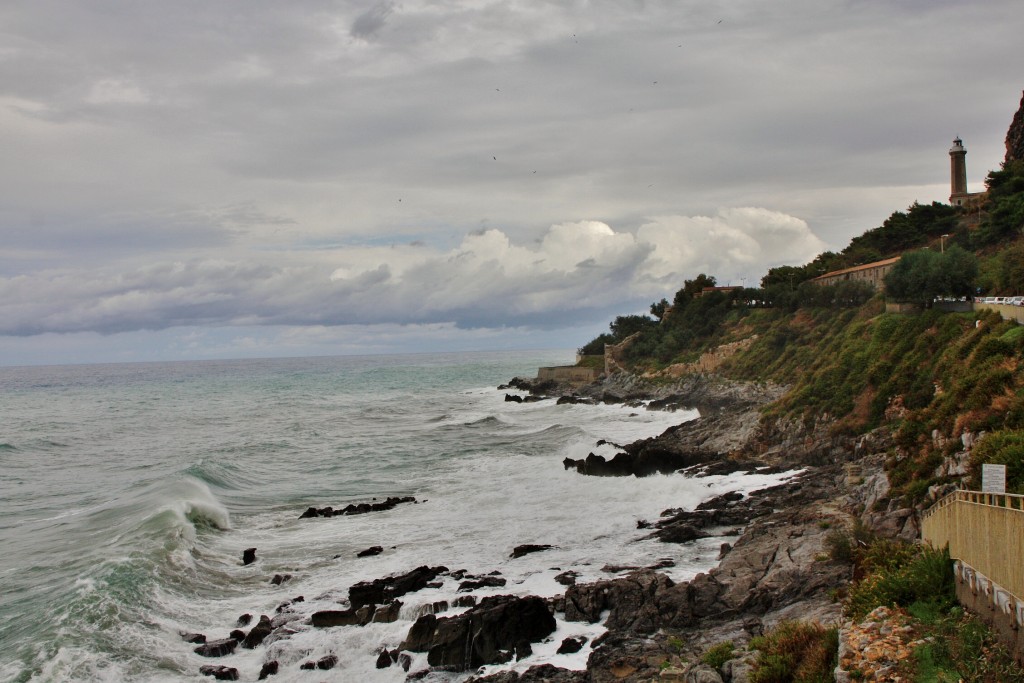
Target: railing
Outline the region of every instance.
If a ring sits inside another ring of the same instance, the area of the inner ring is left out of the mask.
[[[960,490],[952,493],[940,500],[922,515],[922,538],[938,549],[948,544],[951,557],[970,566],[1018,598],[1024,597],[1024,496],[1009,494],[997,494]]]

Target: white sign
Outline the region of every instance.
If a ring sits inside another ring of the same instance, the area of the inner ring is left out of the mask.
[[[1001,494],[1006,492],[1006,466],[999,464],[982,464],[982,492],[989,493],[996,493]]]

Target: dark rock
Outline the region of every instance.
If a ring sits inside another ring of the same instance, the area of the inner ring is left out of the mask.
[[[397,662],[405,672],[408,672],[411,666],[412,661],[412,657],[407,653],[402,653],[398,655]]]
[[[200,633],[182,632],[181,631],[180,635],[182,639],[186,642],[194,644],[199,644],[206,643],[207,639],[205,635]]]
[[[199,647],[194,649],[194,653],[207,657],[221,657],[233,653],[238,643],[234,638],[227,638],[214,641],[208,641]]]
[[[373,546],[358,552],[357,555],[359,558],[378,555],[383,552],[383,548],[380,546]]]
[[[372,617],[372,622],[385,623],[391,623],[397,621],[403,602],[395,600],[384,606],[378,607],[375,611]]]
[[[245,632],[239,629],[235,629],[229,633],[229,637],[237,641],[241,642],[246,636]]]
[[[558,574],[554,577],[555,581],[564,586],[570,586],[575,584],[578,576],[577,572],[570,570]]]
[[[329,670],[334,668],[338,662],[338,657],[334,655],[328,655],[317,660],[316,665],[317,668],[323,670]]]
[[[539,552],[551,549],[553,546],[549,545],[525,544],[514,547],[510,558],[518,558],[531,553]]]
[[[272,675],[277,675],[279,668],[279,664],[277,660],[273,660],[263,664],[260,671],[258,680],[263,680]]]
[[[532,655],[533,653],[532,647],[529,641],[525,640],[520,640],[515,647],[515,657],[518,662]]]
[[[405,650],[428,652],[428,663],[434,667],[443,667],[452,671],[470,670],[486,664],[509,661],[512,652],[516,650],[525,651],[523,643],[539,642],[555,630],[555,621],[544,600],[537,597],[492,596],[483,599],[477,606],[460,615],[438,619],[435,615],[425,615],[416,620],[401,648]]]
[[[578,652],[582,649],[584,644],[587,642],[587,637],[580,637],[570,638],[564,638],[557,650],[557,654],[570,654]]]
[[[239,616],[236,622],[236,626],[241,627],[246,626],[251,623],[254,615],[246,613]]]
[[[292,574],[275,574],[271,580],[270,583],[274,585],[280,585],[287,581],[292,579]]]
[[[691,525],[682,522],[669,525],[652,534],[661,541],[667,543],[685,543],[702,538],[710,536]]]
[[[487,587],[502,587],[506,585],[507,581],[503,577],[485,576],[477,579],[464,581],[460,583],[458,592],[466,592]]]
[[[253,649],[259,646],[270,634],[274,630],[269,617],[262,614],[258,622],[245,636],[241,642],[241,646],[246,649]]]
[[[370,622],[374,614],[373,605],[364,605],[357,609],[341,610],[327,610],[314,612],[311,617],[311,622],[314,627],[323,628],[358,625],[363,626]]]
[[[405,574],[354,584],[349,590],[349,602],[353,608],[368,605],[383,604],[409,593],[423,589],[439,575],[447,572],[447,568],[421,566]]]
[[[376,661],[376,669],[382,669],[390,667],[393,663],[390,653],[386,650],[379,653],[379,655]]]
[[[524,399],[520,396],[506,393],[504,399],[505,402],[523,403]]]
[[[329,506],[322,508],[311,507],[301,514],[299,519],[304,519],[316,517],[328,517],[347,515],[353,515],[390,510],[400,504],[419,502],[412,496],[404,497],[389,497],[382,502],[350,504],[341,509],[335,509]]]
[[[480,677],[473,677],[467,680],[466,683],[591,683],[589,671],[575,671],[559,668],[549,664],[544,664],[531,667],[524,672],[507,671]]]
[[[303,663],[298,667],[302,670],[316,670],[316,662],[312,661],[307,661]]]
[[[256,552],[257,548],[248,548],[243,551],[242,560],[243,565],[247,565],[251,564],[256,561]]]
[[[471,595],[464,596],[460,596],[455,599],[452,605],[457,608],[472,607],[476,605],[477,600],[475,596]]]
[[[238,670],[232,667],[209,665],[204,665],[200,667],[200,673],[206,676],[210,676],[217,680],[223,680],[232,681],[239,680],[239,674]]]

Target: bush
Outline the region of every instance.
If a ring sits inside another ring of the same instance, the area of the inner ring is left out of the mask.
[[[701,656],[700,661],[709,666],[716,669],[720,669],[728,661],[733,658],[734,645],[732,641],[725,641],[714,646],[709,649]]]
[[[1001,430],[987,435],[976,444],[972,450],[968,471],[972,488],[979,488],[981,483],[981,464],[1006,464],[1006,483],[1008,493],[1024,493],[1024,430]]]
[[[837,662],[838,632],[835,628],[827,629],[818,624],[792,621],[780,623],[776,628],[763,636],[752,640],[751,647],[759,651],[749,681],[753,683],[826,683],[834,680],[833,671]]]
[[[850,588],[845,607],[847,614],[857,621],[878,606],[908,606],[916,602],[932,603],[941,609],[947,609],[955,603],[955,591],[952,564],[947,548],[938,550],[925,546],[916,546],[894,541],[877,541],[864,554],[863,568],[869,573]]]

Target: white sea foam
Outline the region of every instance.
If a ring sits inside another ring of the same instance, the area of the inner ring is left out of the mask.
[[[69,372],[70,390],[11,395],[12,425],[51,425],[46,438],[75,445],[74,457],[25,450],[6,464],[26,484],[0,489],[0,512],[13,523],[4,529],[5,612],[16,616],[0,624],[0,635],[10,646],[0,654],[0,679],[194,681],[202,664],[234,666],[250,681],[271,657],[282,663],[275,681],[310,680],[299,664],[331,654],[340,658],[331,680],[404,681],[404,671],[375,668],[379,647],[399,647],[416,616],[428,605],[462,596],[456,579],[402,597],[405,606],[397,623],[315,630],[303,621],[316,610],[343,608],[350,585],[431,564],[481,575],[497,570],[508,584],[472,593],[555,596],[565,591],[554,576],[572,569],[584,582],[614,576],[604,565],[647,566],[669,557],[676,565],[663,570],[677,581],[713,567],[722,537],[674,546],[643,538],[637,519],[655,520],[667,508],[688,508],[728,490],[748,491],[779,482],[785,475],[608,477],[588,477],[564,469],[562,459],[615,454],[615,445],[596,446],[599,438],[622,445],[697,416],[694,411],[664,412],[621,406],[505,402],[505,390],[471,387],[556,360],[545,358],[451,356],[404,359],[300,359],[158,366],[77,368]],[[218,660],[201,658],[178,632],[202,632],[212,639],[226,637],[242,613],[274,615],[277,606],[298,596],[294,636]],[[581,669],[602,625],[559,622],[557,631],[524,660],[506,665],[520,670],[542,662]],[[299,520],[305,507],[363,502],[389,495],[415,495],[420,502],[364,515]],[[580,654],[556,655],[557,645],[570,634],[590,639]],[[527,543],[552,545],[552,549],[512,559],[512,548]],[[242,566],[242,550],[257,547],[257,562]],[[379,544],[381,555],[357,559],[356,552]],[[38,434],[11,433],[16,442],[33,443]],[[414,654],[413,670],[426,667],[426,654]],[[467,675],[432,674],[430,680],[459,680]],[[269,583],[274,574],[293,575],[282,586]]]

